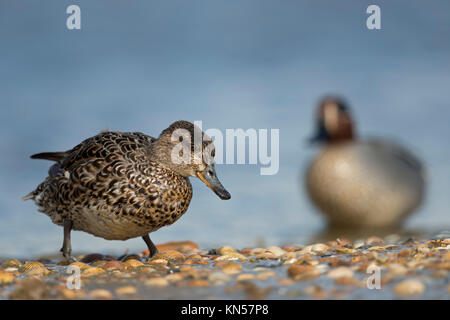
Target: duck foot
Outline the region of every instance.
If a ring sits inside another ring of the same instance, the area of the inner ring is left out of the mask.
[[[75,262],[78,260],[72,256],[71,253],[72,249],[71,248],[71,243],[70,234],[72,229],[73,223],[71,220],[64,220],[64,235],[62,248],[60,250],[63,254],[64,258],[65,258],[70,262]]]
[[[145,242],[146,243],[149,250],[149,254],[147,258],[147,261],[151,259],[157,252],[158,254],[158,250],[150,238],[148,234],[147,235],[142,237],[142,238]]]

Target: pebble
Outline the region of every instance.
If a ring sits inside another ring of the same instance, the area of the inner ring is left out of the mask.
[[[136,294],[137,290],[135,287],[131,286],[126,286],[118,288],[115,291],[116,294],[121,295],[132,295]]]
[[[352,276],[351,277],[347,276],[345,276],[341,277],[335,278],[335,284],[340,285],[347,285],[358,286],[359,284],[358,280]]]
[[[170,274],[165,277],[165,279],[171,283],[176,282],[183,280],[183,276],[179,273],[172,273],[174,274]]]
[[[218,248],[215,250],[217,254],[222,255],[226,255],[231,253],[235,253],[236,251],[235,249],[229,246],[224,246],[219,248]]]
[[[412,240],[404,244],[393,244],[380,238],[370,237],[364,241],[352,243],[345,239],[338,239],[324,243],[318,243],[307,246],[270,246],[263,248],[246,248],[239,251],[229,246],[224,246],[211,250],[201,250],[194,246],[182,247],[182,243],[173,243],[164,247],[148,262],[141,262],[139,256],[125,254],[120,258],[97,254],[82,256],[81,261],[72,263],[56,263],[49,260],[40,260],[46,263],[32,261],[23,263],[15,259],[6,260],[0,268],[0,299],[113,299],[117,297],[127,298],[137,294],[140,285],[152,287],[169,287],[163,295],[169,294],[170,299],[177,295],[177,288],[219,286],[226,286],[215,290],[222,292],[233,292],[237,290],[247,298],[263,298],[273,289],[283,296],[291,296],[287,292],[295,292],[295,297],[326,298],[336,299],[349,297],[353,290],[360,290],[366,288],[367,269],[372,265],[377,265],[383,270],[381,282],[383,288],[393,292],[396,296],[417,297],[428,289],[432,292],[436,287],[447,291],[447,285],[439,285],[450,273],[450,243],[445,238],[424,241]],[[69,290],[64,286],[67,278],[66,267],[57,266],[77,266],[82,272],[83,285],[81,290]],[[327,290],[322,285],[322,281],[327,281]],[[307,280],[306,290],[303,283],[296,282]],[[95,288],[99,289],[89,292],[86,288]],[[212,291],[204,291],[210,297]],[[194,295],[204,293],[193,291]],[[108,290],[101,289],[107,284]],[[423,278],[428,280],[426,287]],[[411,279],[411,274],[418,278]]]
[[[22,265],[20,261],[16,259],[11,259],[6,261],[1,265],[6,269],[9,268],[18,268]]]
[[[285,246],[287,247],[283,247],[282,249],[287,252],[294,252],[302,250],[305,247],[301,246]]]
[[[274,257],[280,257],[285,254],[287,252],[279,247],[275,246],[270,246],[265,249],[276,256]]]
[[[246,273],[242,274],[241,274],[236,277],[236,280],[239,281],[246,281],[255,279],[255,275]]]
[[[135,259],[128,259],[130,260],[126,260],[124,263],[127,268],[135,268],[139,267],[144,266],[144,262],[143,264],[142,262]]]
[[[385,241],[381,238],[374,236],[367,238],[365,242],[368,245],[383,244],[384,242]]]
[[[50,272],[42,263],[38,262],[25,262],[19,269],[19,271],[28,276],[44,276],[49,274]]]
[[[125,263],[123,263],[119,261],[109,261],[100,267],[105,270],[124,270],[126,267]]]
[[[206,287],[210,286],[210,284],[207,280],[201,279],[193,279],[195,280],[188,281],[187,285],[191,287]]]
[[[229,262],[224,264],[219,268],[221,269],[223,273],[231,275],[232,274],[236,274],[241,272],[242,270],[242,266],[236,263],[233,263]]]
[[[89,295],[91,299],[102,300],[109,300],[113,298],[113,295],[108,291],[104,289],[96,289],[92,291],[91,291]]]
[[[239,260],[246,260],[247,258],[243,255],[239,253],[235,252],[231,252],[224,255],[219,256],[214,260],[217,261],[223,261],[230,260],[228,261]]]
[[[301,280],[314,278],[320,275],[320,271],[316,270],[314,267],[307,265],[296,265],[294,264],[289,267],[287,271],[288,276],[294,279],[295,280]]]
[[[88,277],[91,276],[100,274],[106,272],[104,269],[97,267],[92,267],[87,269],[86,268],[83,272],[82,270],[82,276]]]
[[[444,260],[450,261],[450,251],[446,253],[443,257]]]
[[[8,272],[2,271],[0,271],[0,284],[8,284],[14,281],[15,279],[14,275]]]
[[[80,261],[80,262],[87,263],[91,263],[102,260],[105,260],[105,258],[102,254],[96,253],[92,253],[94,254],[89,254],[83,257]]]
[[[82,271],[86,269],[88,269],[92,267],[87,264],[82,262],[77,262],[79,261],[75,262],[74,262],[69,265],[69,266],[73,267],[77,267],[78,268]]]
[[[262,272],[256,275],[255,278],[259,280],[266,280],[270,277],[275,277],[276,275],[276,273],[272,271],[265,271],[267,272]]]
[[[408,271],[408,267],[407,269],[404,265],[396,263],[394,263],[388,266],[388,268],[389,273],[390,273],[394,276],[405,275]]]
[[[217,285],[220,284],[222,284],[230,281],[231,279],[229,275],[224,273],[225,272],[213,272],[209,274],[207,280]]]
[[[181,252],[174,250],[166,250],[161,252],[164,258],[165,259],[173,263],[182,263],[187,258]]]
[[[420,295],[424,292],[425,288],[425,286],[421,281],[414,279],[407,279],[409,280],[404,280],[399,283],[395,286],[393,291],[396,295],[405,296]]]
[[[149,262],[150,265],[166,265],[168,264],[168,260],[164,259],[152,258]]]
[[[161,244],[156,245],[157,249],[162,252],[168,250],[175,250],[181,252],[190,252],[195,251],[199,249],[199,247],[195,242],[189,241],[172,241],[174,242],[169,242]],[[148,256],[148,249],[145,251],[147,252],[146,256]]]
[[[160,287],[164,287],[169,285],[169,281],[168,280],[164,278],[160,278],[156,277],[157,278],[151,278],[145,281],[144,284],[148,286]]]
[[[330,250],[330,249],[327,245],[320,243],[319,243],[311,246],[311,251],[313,252],[320,253],[324,253]]]
[[[354,274],[352,269],[351,269],[347,267],[339,267],[331,270],[327,273],[327,277],[334,279],[345,277],[352,278]]]

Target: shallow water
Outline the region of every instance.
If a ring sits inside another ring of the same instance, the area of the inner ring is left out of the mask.
[[[363,136],[395,137],[409,146],[426,162],[429,178],[426,203],[405,224],[406,230],[430,233],[449,228],[450,152],[448,145],[450,110],[450,44],[447,40],[450,32],[449,4],[446,0],[427,3],[420,1],[379,1],[382,11],[382,31],[368,31],[365,27],[367,1],[348,1],[312,3],[268,1],[223,2],[177,1],[154,3],[134,0],[132,4],[112,3],[106,8],[103,1],[76,1],[82,9],[82,31],[65,30],[66,2],[51,0],[42,3],[3,0],[0,6],[0,146],[3,154],[0,161],[0,256],[34,256],[58,251],[62,241],[62,229],[56,226],[30,202],[21,202],[20,198],[38,185],[46,175],[49,163],[27,158],[35,152],[65,150],[103,129],[144,132],[154,136],[177,119],[202,120],[204,128],[280,129],[280,171],[274,176],[260,176],[259,165],[217,165],[218,176],[232,195],[231,201],[221,201],[200,182],[194,181],[194,197],[187,214],[174,225],[160,230],[151,237],[156,242],[191,239],[206,248],[226,244],[241,247],[259,244],[310,243],[324,231],[324,222],[307,200],[301,181],[302,172],[317,150],[307,147],[305,141],[313,131],[312,121],[317,100],[325,93],[340,93],[349,100],[358,122],[358,132]],[[78,232],[73,232],[73,250],[84,252],[91,250],[120,254],[126,249],[141,251],[145,244],[139,239],[111,242]]]

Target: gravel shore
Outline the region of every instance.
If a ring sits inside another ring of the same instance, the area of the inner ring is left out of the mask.
[[[233,248],[228,246],[204,250],[191,241],[166,243],[157,246],[160,252],[149,261],[145,259],[146,252],[136,255],[115,257],[99,254],[90,254],[77,257],[77,262],[69,263],[59,259],[39,259],[35,261],[4,260],[0,262],[0,299],[450,299],[450,237],[446,235],[429,240],[380,238],[372,237],[354,242],[342,239],[305,246],[295,245],[282,247],[274,246],[263,248]]]

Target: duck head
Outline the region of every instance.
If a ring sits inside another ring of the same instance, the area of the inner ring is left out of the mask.
[[[199,128],[190,122],[181,120],[173,123],[161,133],[157,140],[153,143],[150,151],[152,159],[169,168],[184,177],[197,177],[219,196],[222,200],[227,200],[231,198],[230,193],[223,187],[216,174],[214,163],[215,149],[214,144],[209,136],[208,136]]]
[[[321,101],[318,107],[316,119],[316,127],[317,125],[316,133],[310,140],[311,143],[330,143],[343,142],[353,140],[354,136],[354,126],[352,118],[348,108],[342,100],[332,97],[327,97]]]

